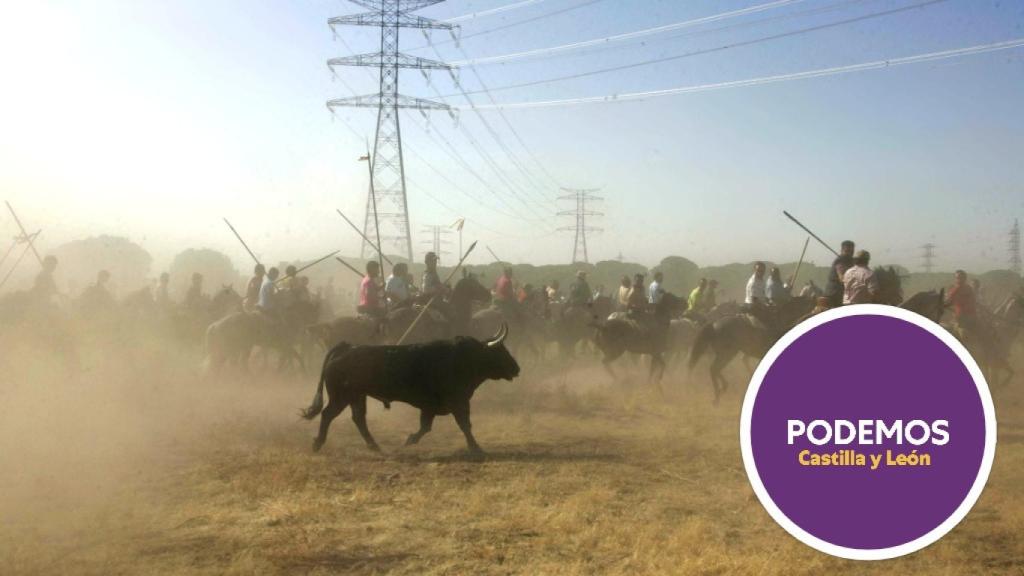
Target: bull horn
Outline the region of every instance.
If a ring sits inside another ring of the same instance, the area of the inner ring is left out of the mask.
[[[504,342],[508,332],[508,328],[507,323],[503,322],[500,327],[497,333],[491,340],[487,342],[487,347],[494,347],[500,345]]]

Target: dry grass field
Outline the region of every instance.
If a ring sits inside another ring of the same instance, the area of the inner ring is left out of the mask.
[[[832,559],[793,540],[766,515],[748,486],[737,445],[741,390],[732,390],[721,406],[713,409],[703,370],[691,378],[681,371],[668,375],[663,399],[644,386],[639,368],[621,370],[629,379],[615,386],[590,358],[568,367],[527,366],[519,381],[486,383],[474,403],[474,431],[489,456],[483,463],[467,459],[461,434],[450,418],[441,419],[418,447],[401,448],[402,440],[417,427],[417,413],[403,405],[370,407],[370,426],[385,452],[368,452],[346,414],[337,421],[321,454],[309,450],[316,424],[296,417],[314,391],[314,377],[270,376],[200,378],[198,352],[181,351],[157,338],[91,338],[83,346],[81,373],[74,374],[37,347],[5,335],[0,342],[0,570],[4,574],[674,574],[1024,574],[1024,381],[994,393],[1001,429],[992,479],[973,513],[944,540],[908,558],[878,563],[856,563]],[[734,383],[743,380],[741,364],[732,372]]]

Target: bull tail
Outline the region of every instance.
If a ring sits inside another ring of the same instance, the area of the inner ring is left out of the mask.
[[[698,333],[695,339],[690,352],[688,362],[688,368],[692,370],[709,346],[714,335],[714,325],[710,323],[703,326]]]
[[[346,343],[341,343],[329,350],[325,356],[322,366],[321,373],[316,393],[310,406],[304,410],[300,410],[300,414],[304,419],[311,420],[320,414],[324,407],[324,391],[326,376],[326,370],[330,361],[348,351],[353,347]]]

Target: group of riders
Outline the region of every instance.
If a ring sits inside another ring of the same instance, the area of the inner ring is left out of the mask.
[[[841,245],[841,250],[830,266],[824,291],[811,280],[801,290],[799,296],[816,298],[815,306],[808,317],[839,306],[880,302],[881,290],[878,275],[870,266],[871,254],[865,250],[855,251],[855,242],[846,239]],[[746,284],[744,310],[759,318],[771,317],[772,311],[792,298],[792,278],[787,282],[782,281],[779,267],[773,267],[768,272],[765,262],[754,262],[753,273]],[[962,337],[983,337],[978,319],[980,283],[977,279],[969,280],[966,271],[958,270],[954,274],[953,283],[945,294],[943,306],[951,308],[956,328]]]
[[[439,277],[437,253],[428,252],[421,281],[418,286],[406,263],[394,263],[390,275],[384,280],[379,262],[369,261],[359,287],[357,312],[364,317],[379,323],[388,311],[430,303],[433,313],[444,315],[452,288]],[[518,285],[511,267],[505,267],[491,290],[493,306],[512,318],[528,314],[551,320],[556,304],[559,316],[573,309],[586,309],[603,296],[603,287],[591,289],[585,271],[580,270],[564,296],[557,279],[537,289],[529,283]],[[880,295],[879,277],[870,265],[871,255],[865,250],[856,251],[854,241],[842,242],[840,252],[830,266],[824,290],[809,280],[798,295],[815,299],[815,306],[808,316],[843,305],[878,302]],[[276,317],[294,303],[313,301],[308,277],[299,275],[294,266],[286,266],[283,277],[278,268],[257,264],[246,288],[241,307],[248,312],[260,312]],[[743,311],[756,318],[772,320],[775,310],[793,298],[793,278],[783,282],[779,268],[756,262],[745,288]],[[985,323],[979,321],[979,281],[970,279],[964,270],[957,270],[942,304],[951,309],[956,328],[962,336],[983,337]],[[612,296],[612,311],[632,318],[652,311],[665,294],[663,272],[657,271],[648,285],[642,273],[622,277],[617,293]],[[109,287],[110,273],[102,269],[95,280],[80,296],[76,306],[87,312],[101,311],[114,305],[115,300]],[[687,297],[687,315],[699,317],[707,315],[717,304],[717,280],[702,278]],[[51,302],[59,295],[54,277],[58,262],[54,256],[46,256],[29,294],[35,302]],[[203,293],[203,275],[195,272],[178,310],[198,311],[209,305],[209,297]],[[160,310],[173,307],[169,291],[170,276],[163,272],[153,294],[146,289],[147,298]]]

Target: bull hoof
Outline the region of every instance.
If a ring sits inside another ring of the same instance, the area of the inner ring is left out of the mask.
[[[415,434],[410,434],[405,442],[404,446],[411,446],[417,444],[419,440],[419,437]]]
[[[469,449],[467,456],[467,460],[479,462],[486,460],[487,454],[481,448],[477,447],[475,448]]]
[[[314,439],[312,446],[312,449],[314,453],[319,452],[324,443],[325,442],[321,440],[317,438],[318,439]]]
[[[380,448],[377,444],[373,443],[375,444],[368,444],[367,447],[370,451],[378,453],[382,452]]]

